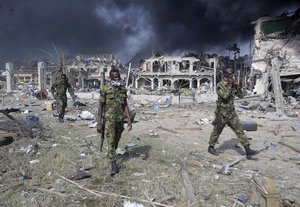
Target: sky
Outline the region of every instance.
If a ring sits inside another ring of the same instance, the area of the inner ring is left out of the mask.
[[[200,52],[209,53],[224,54],[226,45],[237,42],[241,49],[241,55],[246,54],[250,52],[249,46],[254,34],[254,25],[249,24],[264,15],[279,15],[286,10],[291,12],[300,7],[300,0],[185,0],[0,0],[0,63],[4,68],[4,63],[9,61],[16,62],[25,62],[31,60],[44,60],[57,61],[58,56],[64,54],[70,56],[78,54],[112,54],[124,64],[137,56],[143,56],[150,55],[154,52],[161,52],[167,55],[181,55],[187,52],[200,53]]]

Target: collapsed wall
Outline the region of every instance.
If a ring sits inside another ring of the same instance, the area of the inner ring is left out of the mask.
[[[255,26],[254,46],[253,51],[253,56],[251,68],[252,76],[255,80],[255,84],[253,90],[254,93],[262,95],[267,95],[269,90],[270,82],[270,73],[271,69],[278,66],[272,65],[272,59],[276,58],[278,60],[281,82],[284,95],[300,95],[299,87],[300,67],[300,34],[299,30],[300,16],[296,11],[292,16],[267,17],[263,17],[254,22]]]

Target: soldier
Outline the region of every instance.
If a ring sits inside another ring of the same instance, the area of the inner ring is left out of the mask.
[[[132,127],[132,124],[129,112],[127,101],[127,97],[126,93],[125,82],[121,80],[119,71],[113,68],[110,72],[110,81],[100,90],[100,94],[98,114],[98,125],[97,130],[99,133],[103,133],[103,118],[105,118],[105,124],[104,129],[105,133],[108,143],[108,156],[111,162],[111,177],[119,172],[119,168],[116,163],[117,157],[116,150],[121,137],[121,135],[124,130],[124,112],[128,120],[127,130],[130,131]]]
[[[226,124],[235,132],[238,137],[241,143],[245,147],[246,155],[247,159],[251,159],[251,156],[257,153],[255,150],[250,149],[250,145],[249,140],[245,134],[243,129],[240,123],[240,121],[235,111],[234,102],[234,97],[236,96],[240,98],[243,98],[245,94],[244,90],[239,87],[238,83],[233,74],[233,70],[230,68],[228,68],[223,71],[223,80],[217,84],[217,91],[218,97],[217,104],[217,108],[215,112],[216,116],[215,120],[213,122],[214,127],[209,140],[209,144],[208,151],[209,153],[218,156],[218,151],[214,147],[218,140],[218,138]]]
[[[68,90],[74,102],[75,102],[75,96],[72,88],[70,84],[67,79],[67,77],[65,74],[61,74],[60,79],[57,79],[53,85],[51,87],[51,92],[53,96],[57,103],[57,110],[59,114],[59,122],[62,123],[64,122],[65,109],[67,105],[67,98],[66,91]]]

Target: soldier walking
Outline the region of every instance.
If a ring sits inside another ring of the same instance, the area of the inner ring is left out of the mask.
[[[256,154],[258,152],[250,148],[249,138],[245,134],[237,114],[235,110],[234,103],[234,97],[236,96],[240,98],[243,98],[245,94],[244,90],[241,89],[237,81],[234,76],[232,68],[228,68],[223,71],[223,80],[217,84],[217,92],[218,96],[217,103],[217,108],[215,112],[216,117],[212,124],[214,125],[213,130],[210,137],[208,151],[209,153],[218,156],[218,151],[214,147],[218,140],[219,136],[226,125],[227,125],[232,129],[239,139],[241,143],[245,148],[246,154],[247,159],[251,159],[251,156]]]
[[[62,123],[64,122],[65,109],[67,106],[67,98],[66,91],[68,90],[74,102],[75,102],[75,97],[76,97],[72,88],[70,84],[67,79],[67,77],[65,74],[61,74],[60,78],[55,81],[54,83],[51,87],[51,92],[53,96],[57,103],[57,109],[59,116],[59,122]]]
[[[116,150],[121,137],[121,135],[124,130],[124,112],[128,120],[128,124],[127,127],[129,132],[132,127],[127,101],[127,97],[125,85],[125,82],[121,80],[119,71],[113,68],[110,72],[110,81],[100,90],[100,94],[98,114],[98,124],[97,131],[100,133],[104,133],[107,139],[108,145],[108,156],[111,163],[111,177],[119,172],[119,168],[116,162],[117,158]],[[105,118],[105,125],[103,129],[103,121]]]

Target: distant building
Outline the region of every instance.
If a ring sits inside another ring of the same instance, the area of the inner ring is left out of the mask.
[[[66,66],[68,73],[69,78],[72,82],[77,81],[79,85],[83,88],[99,88],[102,75],[107,79],[109,78],[109,72],[113,66],[119,69],[123,69],[123,65],[111,54],[96,54],[94,55],[78,55],[73,59],[68,60]]]
[[[179,89],[183,88],[196,89],[200,89],[205,87],[205,89],[210,89],[213,87],[214,69],[217,69],[218,59],[216,58],[208,58],[204,60],[194,57],[167,56],[161,56],[157,57],[152,57],[143,61],[140,65],[139,69],[134,72],[134,76],[133,80],[135,88],[147,88],[152,90],[159,89],[165,87],[172,89]]]
[[[14,76],[17,83],[24,83],[33,82],[37,82],[38,73],[37,68],[21,68],[23,67],[15,69]]]

